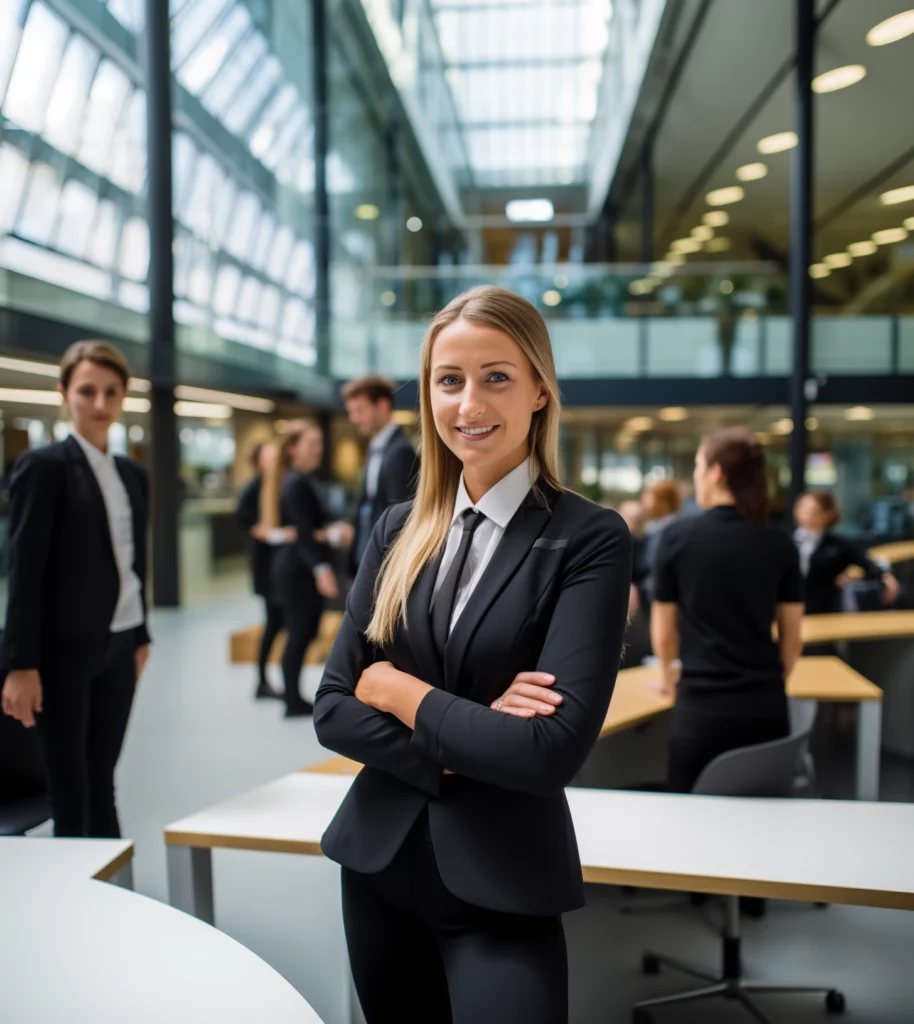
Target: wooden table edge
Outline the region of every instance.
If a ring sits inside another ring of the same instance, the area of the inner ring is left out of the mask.
[[[127,848],[119,854],[111,861],[92,876],[94,880],[104,881],[108,881],[116,875],[124,866],[132,861],[135,853],[135,848],[132,841]]]
[[[278,839],[269,837],[252,837],[166,829],[164,833],[166,846],[185,847],[203,849],[215,849],[219,848],[318,856],[324,856],[319,841]]]

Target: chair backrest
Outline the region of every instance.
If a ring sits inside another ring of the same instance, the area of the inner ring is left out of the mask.
[[[707,765],[696,782],[692,793],[704,795],[772,797],[789,797],[793,795],[797,768],[808,748],[810,732],[806,730],[777,740],[735,749],[719,756]]]
[[[47,792],[46,774],[40,753],[35,729],[26,729],[17,720],[0,713],[0,805],[24,799],[44,796]]]
[[[818,702],[814,700],[792,698],[788,699],[788,707],[791,735],[810,734],[815,724],[818,708]]]

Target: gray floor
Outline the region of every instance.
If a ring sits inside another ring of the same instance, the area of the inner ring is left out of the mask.
[[[253,702],[253,668],[228,662],[228,633],[258,620],[259,606],[254,599],[232,598],[154,617],[155,653],[140,689],[118,775],[119,800],[124,834],[136,840],[135,884],[139,892],[166,899],[164,827],[171,820],[327,756],[317,744],[310,719],[283,720],[277,702]],[[850,1001],[847,1020],[876,1024],[910,1024],[914,1019],[914,914],[832,906],[825,910],[783,903],[773,905],[763,920],[745,922],[747,970],[758,977],[780,981],[822,981],[842,987]],[[690,986],[688,980],[672,974],[647,979],[639,975],[640,951],[648,946],[714,965],[718,956],[715,932],[707,917],[714,909],[687,908],[622,917],[612,904],[618,894],[595,886],[587,908],[567,917],[572,970],[572,1019],[575,1024],[611,1024],[628,1020],[634,999]],[[332,864],[314,859],[221,851],[216,855],[217,924],[259,953],[308,995],[309,980],[345,953],[338,935],[308,964],[298,954],[303,931],[333,895]],[[656,1021],[709,1023],[750,1020],[732,1003],[711,1003],[657,1012]],[[825,1014],[816,998],[768,998],[765,1004],[778,1024],[820,1020]],[[887,767],[898,789],[911,791],[912,766],[893,762]],[[873,837],[873,857],[878,857],[879,837]]]

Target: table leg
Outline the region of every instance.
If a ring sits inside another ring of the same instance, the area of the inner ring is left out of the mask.
[[[110,878],[110,883],[129,890],[134,890],[133,863],[131,859],[125,863],[115,875]]]
[[[210,848],[202,848],[167,845],[167,868],[169,901],[171,905],[210,924],[214,924],[214,903],[212,873],[212,857]]]
[[[882,700],[867,700],[858,702],[856,766],[856,799],[875,801],[879,799],[879,786],[882,733]]]

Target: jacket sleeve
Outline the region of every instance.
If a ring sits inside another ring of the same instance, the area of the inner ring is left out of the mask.
[[[146,513],[144,519],[144,529],[143,534],[135,539],[135,551],[134,568],[140,583],[140,592],[143,614],[143,622],[135,629],[135,647],[146,646],[152,642],[148,627],[147,584],[149,501],[149,485],[148,474],[145,468],[137,463],[132,463],[136,471]]]
[[[347,601],[341,625],[325,668],[323,677],[315,699],[314,720],[316,735],[323,746],[375,768],[384,770],[405,782],[433,796],[439,795],[443,768],[411,745],[412,731],[393,716],[365,705],[354,696],[354,691],[363,670],[378,659],[375,650],[363,635],[371,616],[374,586],[386,546],[385,536],[391,516],[389,508],[383,513],[372,534]]]
[[[611,698],[621,657],[631,574],[631,536],[616,513],[604,512],[569,559],[561,584],[536,669],[556,676],[554,688],[564,699],[553,715],[524,719],[499,712],[438,688],[426,694],[418,708],[412,748],[457,774],[500,787],[542,796],[557,794],[575,777],[599,736]]]
[[[857,566],[862,569],[867,579],[877,581],[881,580],[886,571],[870,558],[864,549],[859,545],[848,539],[843,539],[842,543],[843,551],[843,556],[846,560],[848,566]]]
[[[61,489],[61,466],[38,452],[27,452],[17,462],[11,478],[11,500],[9,514],[9,533],[10,553],[8,613],[3,639],[4,666],[7,670],[38,669],[40,665],[41,592]]]
[[[388,505],[394,505],[410,500],[415,496],[418,477],[418,458],[411,444],[407,443],[399,444],[389,457],[388,465],[384,467],[384,480],[385,494]]]
[[[314,531],[323,526],[324,518],[320,504],[308,481],[303,477],[295,481],[288,505],[291,522],[297,532],[294,548],[299,559],[311,572],[319,565],[329,563],[331,558],[327,547],[316,540],[313,535]]]
[[[259,522],[259,489],[257,485],[258,481],[255,479],[247,484],[241,493],[236,510],[236,520],[247,533]]]

